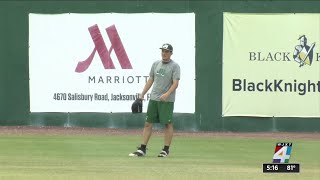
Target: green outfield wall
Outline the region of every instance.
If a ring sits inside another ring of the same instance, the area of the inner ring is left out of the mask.
[[[320,118],[270,118],[248,117],[222,117],[222,53],[223,31],[223,12],[256,13],[320,13],[320,1],[219,1],[185,1],[181,0],[177,1],[164,0],[160,1],[102,1],[0,1],[0,118],[0,125],[62,126],[69,127],[77,126],[84,127],[134,128],[142,128],[146,114],[115,113],[30,113],[28,54],[28,13],[45,13],[49,14],[66,13],[106,13],[110,12],[123,13],[144,13],[148,12],[169,13],[195,12],[196,38],[196,110],[195,114],[174,114],[175,129],[193,131],[250,131],[254,132],[265,131],[297,131],[320,132]],[[158,124],[155,128],[162,128]]]

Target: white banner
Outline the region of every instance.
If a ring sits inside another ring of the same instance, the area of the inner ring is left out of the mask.
[[[176,100],[174,112],[183,113],[194,113],[195,109],[195,17],[194,13],[167,14],[163,13],[148,13],[130,14],[105,13],[101,14],[60,14],[56,15],[48,14],[29,14],[29,61],[30,93],[30,112],[131,112],[131,105],[136,97],[142,90],[148,78],[152,63],[157,60],[161,60],[161,52],[160,47],[165,43],[171,43],[174,49],[172,59],[180,65],[181,71],[181,79],[176,95]],[[146,111],[151,92],[151,88],[144,100],[144,113]]]

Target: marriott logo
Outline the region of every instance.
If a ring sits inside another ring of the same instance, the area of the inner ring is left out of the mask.
[[[115,67],[112,59],[110,55],[113,51],[114,51],[122,69],[132,69],[132,66],[130,62],[126,52],[115,25],[110,26],[105,29],[111,43],[111,48],[110,46],[109,50],[104,41],[98,26],[97,24],[94,25],[88,28],[88,30],[91,36],[93,43],[94,43],[94,47],[91,53],[88,58],[83,61],[79,61],[76,67],[75,72],[81,73],[87,70],[91,63],[96,53],[98,53],[99,56],[105,69],[115,69]]]

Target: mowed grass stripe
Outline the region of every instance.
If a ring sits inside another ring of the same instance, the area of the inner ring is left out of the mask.
[[[124,179],[211,179],[215,178],[226,179],[279,179],[283,178],[298,179],[318,179],[320,176],[320,156],[318,156],[318,151],[320,144],[318,141],[305,140],[292,140],[293,144],[292,156],[290,162],[301,164],[301,173],[297,174],[262,174],[262,163],[268,163],[272,162],[275,144],[278,140],[228,138],[192,137],[175,137],[172,144],[170,156],[167,158],[158,158],[156,157],[163,145],[163,137],[152,137],[148,146],[147,156],[142,158],[136,158],[128,157],[129,153],[135,150],[141,140],[141,136],[72,136],[68,135],[44,136],[29,135],[25,136],[20,136],[0,135],[0,179],[47,179]]]

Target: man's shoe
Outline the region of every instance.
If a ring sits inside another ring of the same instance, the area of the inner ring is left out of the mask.
[[[145,152],[140,149],[138,149],[138,150],[134,152],[129,154],[129,156],[134,157],[142,157],[146,155],[146,152]]]
[[[167,157],[169,154],[170,153],[163,150],[159,153],[158,157]]]

